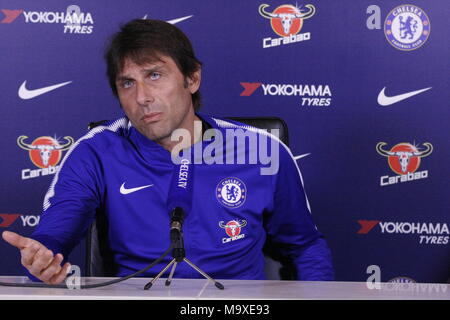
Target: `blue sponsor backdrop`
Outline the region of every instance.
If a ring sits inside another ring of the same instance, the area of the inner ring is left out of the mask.
[[[112,95],[106,79],[103,52],[107,39],[122,24],[134,18],[185,19],[176,23],[191,39],[203,66],[203,112],[219,116],[278,116],[286,120],[290,131],[291,148],[300,166],[316,224],[325,235],[333,253],[337,281],[365,281],[371,274],[366,269],[372,264],[380,267],[382,281],[447,282],[450,277],[449,216],[449,88],[448,1],[378,1],[239,1],[159,0],[147,1],[32,1],[2,0],[0,4],[0,63],[2,150],[0,191],[0,231],[9,230],[28,236],[39,221],[43,199],[64,150],[56,147],[84,136],[88,122],[122,116],[120,106]],[[19,252],[2,241],[0,245],[0,275],[21,275]],[[70,261],[84,267],[83,242],[72,254]],[[80,21],[67,21],[68,12],[75,12]]]

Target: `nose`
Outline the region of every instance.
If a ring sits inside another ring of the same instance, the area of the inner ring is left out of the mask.
[[[136,100],[138,104],[142,106],[146,106],[153,102],[154,102],[154,97],[149,87],[142,83],[136,83]]]

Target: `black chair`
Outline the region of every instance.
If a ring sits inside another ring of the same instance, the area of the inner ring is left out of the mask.
[[[108,222],[101,207],[97,211],[96,219],[89,229],[86,238],[86,276],[99,277],[115,276],[117,271],[111,251],[108,246],[108,236],[107,232],[108,228]],[[265,270],[268,279],[277,280],[291,280],[295,279],[295,269],[289,261],[285,260],[279,255],[275,245],[268,240],[264,247],[264,252],[266,261]],[[281,118],[275,117],[229,117],[225,119],[237,121],[261,129],[279,129],[279,138],[284,144],[288,145],[289,141],[287,124]],[[104,124],[106,120],[95,122],[89,124],[88,129]]]

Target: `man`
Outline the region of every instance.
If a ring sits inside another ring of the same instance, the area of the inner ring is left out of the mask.
[[[170,184],[176,166],[173,162],[174,156],[198,147],[209,148],[212,142],[200,138],[207,129],[212,129],[218,135],[227,136],[226,130],[243,130],[241,124],[213,118],[197,113],[200,103],[201,63],[196,59],[189,40],[181,31],[166,22],[154,20],[134,20],[125,25],[113,38],[105,55],[111,88],[118,98],[126,116],[94,129],[77,141],[67,154],[44,199],[44,207],[39,226],[29,239],[11,232],[3,232],[4,240],[20,249],[23,266],[36,278],[52,285],[64,281],[70,263],[61,264],[76,244],[84,237],[98,210],[104,213],[108,223],[108,244],[112,252],[117,276],[124,276],[141,269],[161,255],[169,244],[167,199],[172,197]],[[271,136],[269,145],[280,164],[269,174],[263,174],[259,164],[231,164],[223,162],[236,148],[212,151],[216,161],[194,165],[193,194],[183,226],[186,255],[212,277],[236,279],[265,279],[262,248],[267,238],[276,245],[283,256],[295,264],[298,280],[332,280],[334,276],[329,249],[312,221],[298,168],[290,152],[284,145],[279,149],[272,142],[279,142]],[[193,278],[201,276],[185,264],[179,264],[175,276]],[[167,260],[145,274],[152,277],[166,264]],[[259,138],[268,137],[251,128],[245,127]],[[173,139],[175,132],[185,132],[184,138]],[[251,152],[245,149],[238,151],[248,156]],[[216,147],[222,144],[216,139]]]

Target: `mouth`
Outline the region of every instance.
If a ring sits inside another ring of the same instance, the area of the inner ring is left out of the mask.
[[[163,113],[161,112],[154,112],[147,114],[142,117],[141,119],[145,124],[155,122],[161,120]]]

